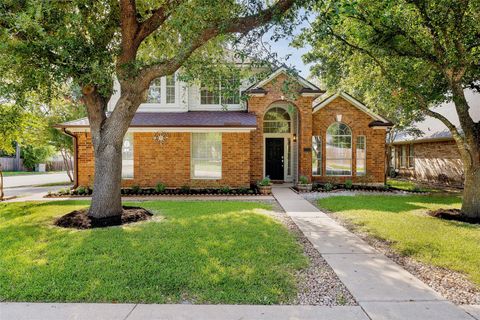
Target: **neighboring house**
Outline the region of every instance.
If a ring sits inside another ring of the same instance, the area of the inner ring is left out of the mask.
[[[148,102],[141,105],[124,139],[122,165],[123,186],[153,186],[160,182],[169,187],[211,187],[227,185],[233,187],[246,187],[267,176],[276,181],[294,182],[302,175],[316,181],[326,181],[351,179],[355,182],[385,183],[385,142],[386,130],[391,124],[385,119],[369,111],[362,103],[345,93],[335,94],[324,99],[317,105],[312,104],[324,92],[315,85],[300,77],[292,77],[282,68],[256,84],[250,85],[243,83],[238,90],[247,96],[245,103],[238,97],[223,99],[220,82],[218,90],[214,91],[180,82],[173,77],[161,78],[151,85]],[[87,118],[58,125],[76,137],[76,163],[77,185],[91,185],[94,173],[94,159]],[[286,80],[296,83],[291,90],[297,94],[290,101],[281,90]],[[109,102],[109,111],[113,110],[118,95]]]
[[[441,121],[428,116],[425,120],[414,125],[423,132],[420,136],[416,137],[401,133],[394,139],[393,146],[389,151],[391,156],[391,161],[390,165],[399,177],[413,179],[420,181],[436,183],[455,186],[463,186],[463,164],[456,144],[450,132],[447,128]],[[474,121],[480,121],[480,95],[468,90],[466,90],[466,96],[471,107],[470,113]],[[446,103],[433,110],[447,117],[454,125],[459,126],[459,121],[453,103]]]

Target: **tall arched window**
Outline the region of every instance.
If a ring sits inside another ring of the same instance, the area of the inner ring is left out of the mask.
[[[263,133],[291,133],[291,118],[287,110],[283,108],[279,107],[273,107],[267,111],[264,117],[264,124]]]
[[[327,129],[326,142],[326,174],[330,176],[352,176],[352,136],[351,129],[346,125],[337,121]]]

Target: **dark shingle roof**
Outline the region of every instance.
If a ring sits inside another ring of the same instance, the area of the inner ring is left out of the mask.
[[[189,112],[151,112],[153,113],[142,112],[136,113],[129,127],[256,127],[256,116],[252,113],[232,111],[191,111]],[[88,127],[89,123],[87,118],[84,118],[64,123],[55,126],[60,128],[77,127]]]

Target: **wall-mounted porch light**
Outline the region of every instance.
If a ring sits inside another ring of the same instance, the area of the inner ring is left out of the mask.
[[[297,140],[297,135],[295,134],[293,134],[293,142],[296,142]]]

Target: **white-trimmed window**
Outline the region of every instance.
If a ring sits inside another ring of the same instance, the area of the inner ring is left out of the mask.
[[[176,94],[175,75],[171,75],[166,77],[166,103],[169,104],[174,104],[175,102]]]
[[[400,150],[400,168],[406,168],[407,166],[407,147],[406,145],[402,145],[401,144],[399,152]]]
[[[336,122],[327,129],[326,144],[326,176],[352,176],[352,134],[350,128],[345,124]]]
[[[219,81],[218,84],[212,87],[208,87],[202,84],[200,91],[200,104],[204,105],[217,104],[226,104],[224,105],[233,104],[240,104],[240,92],[239,90],[240,84],[237,78],[227,80]]]
[[[221,85],[221,104],[239,104],[240,102],[239,86],[240,86],[239,82],[237,78],[233,78],[228,80],[224,80]]]
[[[134,154],[133,137],[133,133],[127,132],[124,137],[122,147],[122,179],[134,179]]]
[[[155,103],[160,104],[161,102],[161,78],[157,78],[152,81],[149,88],[148,92],[147,103]]]
[[[315,176],[321,176],[322,174],[322,141],[321,136],[312,136],[312,175]]]
[[[222,134],[220,133],[210,132],[212,133],[192,133],[191,140],[191,177],[194,179],[221,179],[222,175]]]
[[[409,147],[408,165],[411,169],[415,168],[415,164],[414,149],[414,144],[410,144]]]
[[[265,113],[263,125],[263,133],[290,133],[291,131],[292,123],[291,118],[287,110],[284,109],[284,108],[278,107],[271,108]]]
[[[359,176],[365,176],[366,174],[366,137],[364,136],[357,136],[356,145],[356,175]]]
[[[202,86],[200,92],[200,102],[202,105],[219,104],[220,102],[220,89],[219,87],[209,88],[203,85]]]

